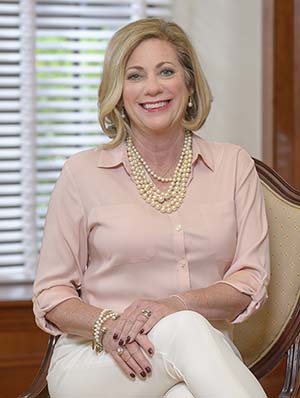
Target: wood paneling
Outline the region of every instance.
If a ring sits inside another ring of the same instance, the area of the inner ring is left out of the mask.
[[[0,385],[1,387],[0,396],[7,398],[16,398],[17,395],[25,391],[31,383],[38,369],[47,345],[48,335],[44,333],[36,327],[32,311],[32,304],[30,298],[19,300],[17,297],[18,286],[14,292],[14,286],[6,288],[7,297],[14,297],[16,300],[4,301],[3,298],[4,293],[2,287],[0,306]],[[10,295],[7,291],[10,290]]]
[[[283,386],[284,382],[285,373],[286,365],[286,358],[284,358],[275,369],[266,376],[261,379],[260,382],[262,385],[267,394],[268,398],[278,398]]]
[[[264,131],[263,144],[263,160],[277,171],[288,182],[296,189],[300,189],[300,0],[264,0],[263,4],[264,8],[263,29],[264,34],[263,41],[263,108],[263,127]]]

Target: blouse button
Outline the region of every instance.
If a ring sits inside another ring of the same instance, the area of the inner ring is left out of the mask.
[[[178,224],[176,227],[176,231],[179,232],[183,229],[182,228],[181,224]]]
[[[180,267],[184,268],[187,264],[187,261],[185,260],[181,260],[179,263]]]

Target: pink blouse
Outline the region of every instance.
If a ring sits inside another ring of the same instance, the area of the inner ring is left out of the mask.
[[[62,332],[45,319],[45,314],[60,303],[73,297],[93,305],[121,312],[136,298],[161,298],[192,289],[204,288],[216,283],[225,283],[251,296],[252,300],[247,309],[233,321],[241,322],[261,306],[267,295],[266,288],[269,278],[269,265],[267,223],[261,187],[253,161],[243,148],[230,144],[207,142],[193,133],[193,165],[185,199],[178,211],[170,214],[163,214],[153,208],[142,199],[131,177],[124,143],[111,150],[93,149],[81,152],[68,159],[56,184],[51,197],[45,225],[44,235],[34,289],[33,300],[37,324],[44,330],[54,335]],[[229,325],[223,323],[220,329],[228,329]],[[81,298],[76,292],[81,287]]]

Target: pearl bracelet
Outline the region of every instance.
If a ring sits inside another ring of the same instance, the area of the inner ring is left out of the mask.
[[[187,304],[186,303],[182,297],[178,295],[172,295],[169,297],[175,297],[181,301],[184,305],[186,309],[187,311],[188,309]]]
[[[97,354],[103,351],[103,337],[107,330],[108,329],[102,325],[110,318],[116,320],[119,316],[119,314],[108,309],[104,309],[100,314],[98,318],[95,322],[93,329],[93,335],[94,339],[92,343],[92,347],[96,352]]]

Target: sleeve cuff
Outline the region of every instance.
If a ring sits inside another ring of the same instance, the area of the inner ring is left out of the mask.
[[[229,323],[233,324],[240,323],[244,321],[254,313],[261,308],[268,296],[267,291],[265,284],[263,284],[255,291],[257,292],[251,293],[250,294],[249,289],[250,288],[246,289],[244,287],[234,283],[230,282],[223,280],[225,281],[220,281],[216,284],[221,283],[226,284],[233,287],[234,288],[242,293],[249,295],[251,297],[251,301],[249,305],[246,307],[244,311],[237,316],[234,320],[229,322]]]
[[[43,290],[37,297],[33,297],[33,310],[35,315],[35,319],[38,326],[44,331],[52,335],[56,336],[62,334],[63,332],[53,324],[46,319],[47,311],[48,312],[59,304],[69,299],[74,298],[81,300],[77,293],[75,289],[68,286],[57,286],[47,289]]]

